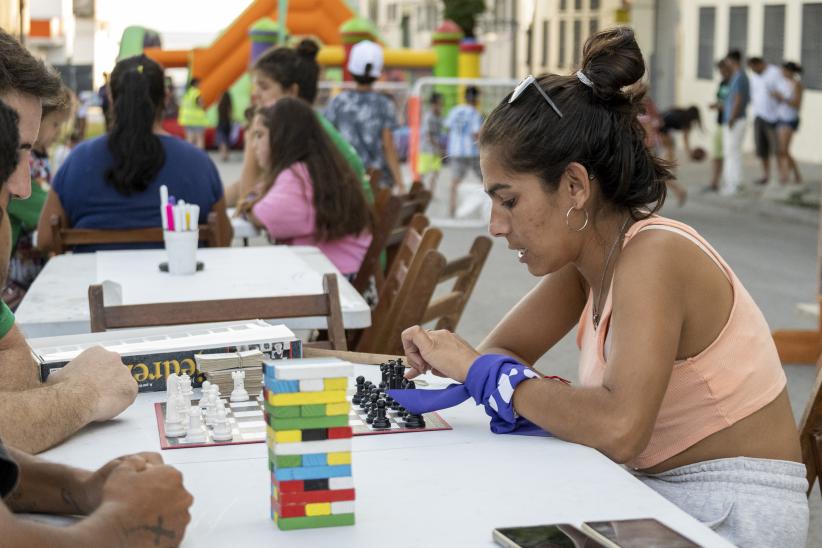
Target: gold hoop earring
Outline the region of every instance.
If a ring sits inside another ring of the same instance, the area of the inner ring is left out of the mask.
[[[574,208],[572,205],[566,213],[566,225],[570,229],[579,232],[583,231],[588,225],[589,221],[589,216],[587,210],[585,209],[582,210],[585,215],[584,224],[579,228],[573,229],[570,225],[570,217],[572,212],[576,210]]]

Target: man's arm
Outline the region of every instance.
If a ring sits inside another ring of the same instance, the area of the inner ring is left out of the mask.
[[[84,484],[92,477],[92,472],[47,461],[8,447],[9,456],[18,464],[20,476],[17,486],[6,498],[6,503],[12,512],[45,513],[67,515],[85,515],[94,509],[88,507],[84,491]]]
[[[118,415],[135,400],[137,392],[137,383],[118,355],[99,347],[94,347],[84,351],[73,360],[49,376],[47,383],[31,389],[12,391],[0,391],[0,437],[10,445],[30,453],[38,453],[64,440],[90,422],[108,420]]]
[[[5,391],[17,391],[31,389],[40,385],[38,365],[33,357],[32,352],[24,336],[16,325],[13,325],[6,335],[0,338],[0,387]]]
[[[405,193],[405,187],[394,143],[392,131],[388,127],[384,127],[382,131],[382,141],[383,149],[389,169],[400,193]]]

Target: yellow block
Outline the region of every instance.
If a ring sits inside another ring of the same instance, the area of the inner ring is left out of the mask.
[[[327,463],[329,466],[334,465],[344,465],[351,464],[351,451],[345,452],[335,452],[327,453]]]
[[[346,390],[347,388],[348,378],[325,378],[324,381],[324,390]]]
[[[316,516],[331,515],[331,503],[311,503],[305,505],[305,516]]]
[[[287,406],[298,405],[321,404],[346,402],[346,390],[333,391],[292,393],[269,393],[268,398],[269,404],[273,406]]]
[[[332,416],[347,415],[349,412],[350,406],[349,402],[345,402],[335,403],[330,403],[326,405],[326,416]]]
[[[298,442],[302,441],[301,435],[302,431],[300,430],[285,430],[283,431],[275,431],[275,442],[279,443]]]

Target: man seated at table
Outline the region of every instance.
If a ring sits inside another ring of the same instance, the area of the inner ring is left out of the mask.
[[[63,440],[90,422],[108,420],[119,414],[134,401],[137,391],[136,383],[118,355],[98,347],[86,350],[42,384],[39,378],[39,368],[22,333],[14,324],[14,316],[5,304],[0,301],[0,436],[12,446],[31,452],[39,452]],[[3,142],[0,174],[0,287],[4,286],[10,257],[10,223],[6,210],[10,198],[25,199],[32,193],[28,158],[39,131],[42,104],[60,91],[60,79],[41,62],[37,60],[9,34],[0,29],[0,99],[13,110],[12,116],[5,118],[7,127],[0,127]]]

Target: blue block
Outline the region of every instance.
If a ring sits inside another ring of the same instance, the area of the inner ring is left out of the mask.
[[[315,466],[295,468],[283,468],[275,470],[276,480],[279,482],[283,481],[300,480],[325,479],[335,477],[347,477],[352,475],[351,465],[339,465],[337,466]]]
[[[327,457],[327,453],[318,453],[316,454],[306,454],[302,455],[302,467],[328,466]]]
[[[272,393],[294,393],[299,392],[299,381],[291,380],[277,380],[272,377],[265,376],[265,387]]]

